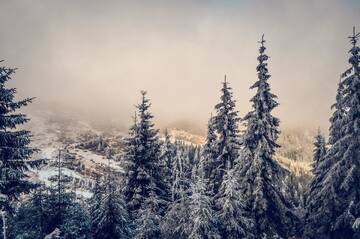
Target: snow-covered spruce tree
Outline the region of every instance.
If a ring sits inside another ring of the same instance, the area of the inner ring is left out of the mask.
[[[175,149],[173,144],[172,144],[170,136],[167,129],[165,129],[164,135],[164,139],[161,145],[160,154],[160,164],[165,183],[168,185],[168,188],[171,188],[172,182],[172,170],[173,162],[175,155]]]
[[[77,202],[75,202],[67,206],[65,213],[64,214],[64,221],[60,227],[61,234],[61,238],[68,239],[86,239],[91,238],[91,223],[90,216],[88,212],[85,207]]]
[[[98,190],[94,192],[93,197],[91,201],[100,200],[100,204],[91,204],[95,207],[90,207],[92,222],[92,235],[94,239],[120,239],[132,238],[132,225],[126,206],[123,196],[120,191],[117,187],[116,180],[116,173],[110,166],[110,159],[109,164],[107,172],[106,179],[103,186],[100,186]]]
[[[89,236],[90,230],[90,220],[87,211],[77,202],[75,193],[71,192],[69,186],[73,179],[73,178],[63,173],[63,156],[68,154],[63,150],[60,150],[55,164],[58,168],[57,175],[52,176],[48,179],[52,183],[44,197],[43,209],[43,213],[46,218],[45,223],[45,235],[53,231],[57,228],[61,230],[61,237],[66,239],[79,238],[85,238]],[[23,220],[24,226],[28,222],[28,228],[33,228],[33,224],[40,223],[36,221]],[[34,210],[25,205],[25,210],[29,211]],[[34,202],[30,201],[29,206],[33,205]],[[26,235],[26,231],[23,235]]]
[[[17,110],[31,103],[32,99],[28,98],[20,101],[14,99],[16,92],[16,88],[6,88],[7,81],[11,79],[11,76],[15,73],[15,69],[12,69],[0,66],[0,166],[0,207],[2,218],[3,239],[7,239],[8,230],[7,219],[10,208],[11,201],[19,196],[22,192],[28,192],[35,185],[28,180],[26,172],[31,166],[36,166],[38,162],[30,159],[30,158],[34,151],[34,149],[30,147],[31,137],[30,132],[25,130],[17,130],[17,127],[29,121],[25,114],[17,113]]]
[[[317,173],[319,164],[321,163],[323,159],[326,154],[326,142],[325,137],[324,137],[319,129],[316,135],[315,136],[313,154],[313,170],[312,170],[315,176]]]
[[[292,202],[286,200],[283,190],[285,186],[284,179],[286,172],[273,158],[275,150],[279,146],[276,142],[279,132],[278,128],[279,124],[279,120],[272,115],[272,110],[278,106],[275,95],[271,92],[268,80],[270,76],[268,72],[267,65],[268,56],[265,54],[264,37],[262,36],[258,59],[259,63],[257,67],[258,79],[251,88],[257,90],[255,96],[251,99],[252,105],[252,110],[244,118],[247,128],[244,135],[243,144],[243,149],[241,155],[239,169],[239,176],[241,188],[241,192],[246,199],[248,204],[247,206],[251,211],[251,217],[255,223],[254,232],[256,238],[271,238],[275,237],[286,238],[298,234],[298,228],[299,218],[294,212]]]
[[[189,165],[187,152],[183,148],[179,148],[176,150],[176,154],[173,160],[172,167],[172,174],[171,195],[171,199],[173,202],[186,196],[185,194],[187,193],[190,187],[191,181],[190,173],[191,171],[191,166]]]
[[[157,195],[154,194],[156,185],[152,181],[149,186],[151,189],[148,196],[145,200],[141,207],[138,211],[138,214],[136,218],[134,223],[136,228],[135,227],[134,238],[137,239],[156,239],[161,238],[161,226],[162,218],[159,213],[159,209],[160,205],[158,204],[159,200],[157,199]]]
[[[189,208],[190,198],[186,193],[182,193],[187,196],[182,197],[177,200],[172,202],[169,206],[169,208],[164,217],[161,227],[162,238],[172,238],[187,239],[187,232],[189,213],[190,215]]]
[[[212,181],[213,168],[215,168],[215,160],[217,157],[217,136],[215,132],[214,120],[212,116],[211,116],[208,122],[207,129],[207,134],[206,141],[202,149],[201,154],[201,158],[202,164],[204,168],[204,180],[208,181]],[[213,192],[213,185],[208,185],[210,186],[209,191]]]
[[[42,239],[46,236],[48,222],[47,221],[49,216],[46,189],[44,185],[41,185],[34,190],[27,199],[23,200],[17,209],[15,215],[12,219],[13,228],[10,234],[10,238],[38,239]]]
[[[50,226],[51,230],[58,228],[64,223],[65,215],[66,211],[68,207],[75,203],[75,194],[69,190],[70,184],[74,178],[63,173],[64,169],[64,164],[68,156],[69,158],[69,153],[66,145],[64,148],[58,150],[58,155],[56,161],[53,166],[57,167],[57,174],[53,176],[49,177],[49,181],[52,183],[49,189],[50,193],[48,199],[52,205],[52,211],[50,212],[51,218],[49,221],[52,225]]]
[[[207,192],[203,174],[201,166],[199,172],[192,185],[192,194],[190,198],[189,212],[189,216],[188,221],[186,228],[186,232],[187,238],[192,239],[214,239],[221,238],[218,229],[218,221],[216,216],[216,212],[212,208],[213,202],[212,203],[213,198],[208,195]]]
[[[130,214],[134,209],[139,209],[141,202],[134,198],[136,192],[132,187],[134,183],[134,185],[138,184],[137,180],[137,176],[139,167],[139,155],[138,148],[140,148],[140,143],[138,129],[139,129],[138,124],[137,115],[136,111],[133,118],[133,125],[129,128],[128,135],[125,139],[125,146],[123,150],[123,167],[126,171],[124,179],[125,186],[124,184],[123,191],[124,197]]]
[[[142,102],[137,106],[138,112],[138,122],[133,125],[130,130],[130,134],[127,140],[124,151],[125,173],[125,183],[123,191],[128,210],[132,219],[138,221],[136,226],[140,227],[144,226],[139,222],[140,213],[137,212],[140,210],[145,210],[144,205],[148,197],[152,194],[152,199],[157,201],[152,203],[157,207],[152,208],[151,212],[154,213],[153,218],[162,217],[166,210],[168,202],[170,199],[170,191],[164,179],[160,159],[160,144],[158,136],[158,130],[154,129],[154,125],[151,121],[153,117],[149,111],[150,103],[146,96],[146,92],[142,92]],[[144,221],[143,224],[148,223]]]
[[[103,182],[100,176],[96,175],[94,184],[91,191],[92,191],[92,195],[90,199],[89,200],[89,208],[91,224],[91,229],[93,236],[96,233],[98,225],[97,218],[98,220],[98,213],[100,209],[101,205],[103,199],[105,194],[105,190]]]
[[[328,238],[333,239],[352,238],[355,234],[353,227],[355,221],[360,215],[360,187],[358,186],[360,182],[360,103],[360,49],[357,45],[360,35],[360,33],[356,33],[354,28],[353,35],[349,38],[352,46],[349,52],[350,54],[349,62],[351,66],[343,75],[342,105],[345,115],[339,129],[341,134],[337,141],[332,142],[331,146],[319,167],[319,171],[323,172],[315,177],[311,185],[309,200],[307,204],[307,211],[304,238]],[[335,122],[331,121],[332,127]]]
[[[171,196],[172,201],[165,215],[163,222],[161,226],[162,236],[165,238],[187,238],[186,231],[189,215],[189,199],[191,182],[191,178],[189,173],[192,171],[189,162],[189,157],[188,153],[186,149],[182,147],[178,147],[176,151],[176,155],[173,160],[172,173],[172,183],[171,190],[172,198]]]
[[[189,215],[189,200],[191,181],[191,174],[192,170],[191,165],[189,161],[189,152],[187,148],[183,144],[179,142],[175,142],[175,156],[172,160],[172,171],[171,198],[171,202],[162,222],[161,229],[163,238],[187,238],[186,231]]]
[[[13,230],[10,238],[33,239],[42,239],[57,228],[61,230],[61,238],[68,239],[84,239],[90,237],[90,219],[87,210],[82,205],[75,201],[75,195],[72,193],[63,194],[62,216],[63,220],[59,222],[58,205],[58,199],[57,195],[52,188],[48,188],[44,186],[40,186],[27,197],[22,200],[18,208],[12,221],[13,225]]]
[[[162,222],[161,229],[162,234],[163,238],[176,238],[183,239],[187,238],[187,233],[186,235],[187,230],[189,214],[189,205],[190,201],[189,194],[190,194],[189,189],[185,189],[181,187],[180,190],[182,191],[177,191],[178,196],[176,200],[172,201],[167,212],[166,213]]]
[[[209,127],[214,127],[217,138],[215,143],[217,152],[214,158],[208,160],[210,168],[206,169],[210,171],[210,178],[209,183],[213,188],[213,193],[216,194],[220,187],[225,170],[233,167],[234,161],[238,158],[239,144],[239,134],[238,125],[240,118],[238,117],[238,113],[235,109],[235,100],[232,99],[232,90],[227,81],[226,82],[226,75],[222,85],[220,101],[215,107],[216,113],[212,118]],[[213,136],[209,135],[207,136],[211,137]],[[209,143],[211,142],[209,138]]]
[[[331,125],[330,124],[329,137],[329,144],[332,145],[340,139],[343,135],[342,131],[341,130],[343,122],[345,118],[346,114],[344,106],[344,85],[342,81],[340,80],[338,84],[337,94],[336,97],[336,101],[331,107],[334,111],[330,119]]]
[[[218,212],[218,216],[220,227],[220,232],[221,238],[233,239],[242,238],[254,238],[254,235],[252,233],[253,222],[247,215],[247,211],[244,204],[245,200],[243,196],[240,192],[239,180],[235,169],[228,169],[224,175],[224,179],[220,188],[219,197],[216,201],[216,206],[219,210]]]
[[[176,163],[178,168],[180,166],[182,167],[182,171],[186,178],[191,179],[193,175],[193,170],[196,165],[196,154],[197,148],[192,145],[187,145],[183,142],[182,141],[179,141],[175,142],[176,149],[175,150],[175,155],[176,159],[172,162],[174,167]],[[174,169],[173,171],[173,180],[175,179],[175,175],[176,171]],[[180,165],[177,163],[181,162],[181,164]],[[190,187],[190,185],[187,186]]]

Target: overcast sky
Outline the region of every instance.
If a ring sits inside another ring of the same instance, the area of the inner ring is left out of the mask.
[[[360,0],[268,1],[97,1],[0,0],[0,58],[6,60],[4,64],[20,68],[10,85],[18,88],[19,96],[33,96],[38,97],[31,108],[54,107],[62,113],[79,112],[80,117],[96,119],[103,121],[112,120],[128,126],[135,105],[140,99],[140,90],[147,90],[153,105],[152,109],[159,127],[177,126],[204,129],[213,107],[219,100],[221,84],[224,74],[228,75],[240,114],[244,115],[250,108],[249,99],[255,92],[248,89],[256,79],[256,58],[258,54],[258,41],[265,32],[267,52],[270,57],[269,68],[271,75],[270,82],[274,93],[278,95],[280,104],[275,113],[280,119],[282,127],[322,127],[326,130],[331,112],[330,105],[334,102],[339,75],[347,68],[348,50],[350,46],[347,38],[355,24],[360,30]]]

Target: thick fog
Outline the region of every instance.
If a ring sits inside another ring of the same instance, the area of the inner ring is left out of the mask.
[[[256,79],[256,69],[258,50],[258,41],[264,32],[267,42],[272,90],[279,98],[280,105],[275,113],[280,118],[282,127],[327,127],[331,104],[334,102],[339,76],[347,67],[349,45],[347,36],[351,34],[354,25],[360,29],[360,2],[355,0],[338,1],[330,0],[296,1],[81,1],[0,0],[0,58],[5,60],[5,65],[19,68],[10,85],[18,88],[19,97],[30,96],[37,97],[30,110],[50,110],[87,119],[117,122],[121,125],[129,125],[135,104],[139,102],[141,90],[147,90],[153,104],[152,111],[159,127],[180,127],[202,132],[214,106],[219,100],[221,83],[226,73],[231,84],[240,114],[244,115],[250,108],[249,98],[255,93],[248,89]]]

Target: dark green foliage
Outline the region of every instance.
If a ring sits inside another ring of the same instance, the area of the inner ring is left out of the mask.
[[[62,225],[60,225],[61,237],[61,238],[68,239],[87,239],[91,238],[90,217],[84,205],[82,205],[78,203],[73,203],[67,207],[64,216],[65,220],[64,218]]]
[[[350,39],[352,46],[349,52],[350,53],[349,62],[352,66],[341,76],[344,78],[339,86],[336,105],[342,105],[334,110],[337,112],[340,108],[344,111],[341,117],[331,117],[330,140],[331,146],[320,164],[310,187],[309,199],[307,205],[306,223],[304,237],[307,238],[321,238],[340,239],[351,238],[356,234],[352,227],[356,219],[360,217],[360,152],[359,154],[360,143],[360,49],[357,44],[360,34],[356,34],[355,29]]]
[[[18,130],[18,127],[29,121],[25,114],[18,113],[18,110],[32,102],[32,98],[28,98],[18,101],[15,100],[16,88],[6,88],[6,84],[15,72],[15,69],[8,68],[0,66],[0,209],[2,213],[2,217],[3,237],[6,237],[8,227],[7,220],[11,211],[11,204],[13,200],[18,198],[20,194],[28,192],[35,187],[35,184],[28,179],[27,171],[28,171],[30,167],[35,167],[41,162],[37,160],[31,160],[31,156],[36,150],[30,146],[31,140],[31,135],[29,131],[25,130]]]
[[[57,195],[54,191],[43,186],[41,186],[34,191],[27,200],[23,201],[17,210],[16,215],[13,219],[13,223],[14,225],[12,233],[12,238],[20,238],[43,239],[45,235],[49,234],[57,228],[61,229],[61,238],[67,239],[84,238],[89,238],[90,234],[90,219],[85,207],[77,202],[75,200],[75,194],[67,193],[62,196],[63,203],[61,220],[59,219]]]
[[[233,98],[232,89],[227,81],[226,80],[226,75],[221,92],[220,102],[215,106],[216,114],[211,119],[209,123],[207,144],[205,147],[205,153],[204,157],[212,157],[207,159],[209,162],[206,170],[210,173],[209,183],[212,188],[213,194],[217,194],[222,182],[225,170],[233,168],[235,162],[239,155],[240,142],[238,125],[240,120],[238,113],[235,109],[235,101]],[[209,151],[209,146],[213,144],[215,146]],[[208,152],[212,150],[216,150],[216,153]],[[216,134],[216,139],[214,142],[214,137]]]
[[[268,81],[270,77],[267,67],[267,61],[269,57],[265,53],[265,40],[262,38],[260,42],[260,46],[258,59],[259,63],[257,67],[258,79],[251,88],[257,90],[255,96],[251,99],[252,105],[252,110],[245,117],[247,127],[245,132],[240,164],[238,172],[239,172],[241,192],[246,199],[247,207],[249,210],[249,215],[255,224],[254,231],[255,238],[270,238],[295,236],[300,234],[300,220],[295,212],[293,202],[287,200],[284,190],[286,186],[284,179],[288,173],[273,159],[275,149],[280,146],[276,142],[279,132],[279,120],[272,115],[272,110],[278,106],[277,98],[271,91]]]
[[[29,160],[35,150],[30,147],[31,135],[29,131],[23,130],[17,130],[17,127],[29,121],[25,114],[17,113],[18,110],[32,102],[32,98],[28,98],[20,101],[14,99],[16,92],[16,88],[6,88],[5,84],[10,80],[15,71],[15,69],[0,67],[0,172],[1,176],[0,187],[0,194],[6,196],[8,200],[1,200],[1,207],[8,207],[11,200],[18,197],[20,193],[28,191],[34,187],[34,184],[27,179],[26,172],[30,166],[35,166],[40,162]]]
[[[155,232],[160,233],[160,227],[159,223],[162,217],[165,213],[170,199],[170,189],[168,184],[167,184],[160,158],[160,144],[158,136],[158,130],[154,129],[154,124],[151,122],[153,117],[149,110],[151,104],[146,97],[146,92],[142,92],[142,98],[141,103],[137,106],[139,122],[135,121],[134,125],[130,129],[130,134],[127,140],[124,151],[125,172],[125,183],[123,191],[128,210],[132,219],[136,222],[135,237],[142,238],[152,238]],[[151,198],[152,202],[148,202],[149,198]],[[146,206],[151,204],[151,207]],[[143,231],[138,228],[143,228]]]
[[[326,142],[324,137],[321,133],[319,129],[318,132],[315,137],[314,143],[314,147],[313,154],[314,152],[313,159],[313,172],[315,175],[319,173],[318,170],[318,168],[320,164],[323,160],[326,154]]]

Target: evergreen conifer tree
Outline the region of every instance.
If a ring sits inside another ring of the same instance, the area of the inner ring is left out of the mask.
[[[245,200],[243,196],[240,192],[239,178],[237,178],[236,169],[228,169],[225,175],[220,189],[220,193],[219,197],[216,202],[218,210],[218,217],[220,225],[220,230],[222,238],[232,239],[243,238],[254,238],[254,235],[252,233],[252,228],[253,224],[252,220],[248,218],[246,209]]]
[[[212,182],[214,179],[214,170],[216,166],[215,164],[215,160],[213,160],[217,158],[217,151],[218,153],[217,146],[217,136],[215,131],[214,120],[212,116],[211,116],[208,122],[207,129],[207,135],[205,144],[202,149],[201,155],[201,159],[204,169],[204,179],[208,182]],[[209,192],[213,193],[215,189],[214,190],[214,185],[210,185],[206,186],[211,188],[207,188]]]
[[[18,127],[29,121],[25,114],[17,113],[18,110],[32,102],[32,98],[28,98],[18,101],[14,99],[16,92],[16,88],[6,88],[6,84],[15,72],[15,69],[8,68],[1,66],[0,69],[0,176],[0,207],[2,218],[3,239],[7,239],[8,233],[8,226],[7,224],[11,201],[17,198],[22,193],[27,192],[34,187],[35,184],[29,181],[26,173],[31,166],[36,166],[39,162],[29,159],[35,150],[30,146],[31,138],[30,132],[25,130],[18,130]]]
[[[337,94],[336,97],[336,101],[331,107],[334,111],[330,119],[331,125],[330,124],[329,141],[330,145],[332,145],[336,142],[343,136],[343,132],[341,132],[341,130],[344,118],[345,118],[346,114],[344,106],[344,94],[344,85],[342,81],[340,80],[338,84]]]
[[[240,145],[238,124],[240,120],[238,113],[235,109],[235,100],[233,100],[232,90],[227,81],[225,76],[224,82],[221,90],[222,94],[220,98],[220,102],[215,107],[216,113],[212,119],[213,122],[210,122],[209,127],[214,127],[217,136],[215,149],[217,150],[216,154],[212,160],[210,171],[211,177],[209,184],[213,186],[213,193],[217,194],[221,184],[225,170],[233,168],[234,162],[238,158],[239,154],[239,149]],[[209,143],[211,143],[211,139],[209,138]],[[214,137],[211,135],[207,135],[210,137]],[[207,133],[211,133],[211,131]]]
[[[164,133],[164,139],[161,146],[160,153],[160,160],[161,172],[163,176],[165,182],[168,188],[171,188],[172,182],[172,172],[173,168],[172,168],[175,155],[175,150],[173,145],[171,142],[170,136],[167,129],[166,129]]]
[[[324,158],[326,154],[326,143],[325,139],[320,130],[319,129],[315,137],[313,155],[313,173],[316,174],[317,174],[319,164],[321,163]]]
[[[156,239],[160,238],[161,234],[161,223],[163,219],[159,214],[159,209],[160,205],[157,203],[159,202],[156,195],[154,193],[154,189],[150,191],[149,196],[145,200],[141,207],[138,211],[138,214],[135,220],[135,233],[134,239]],[[149,188],[156,187],[155,183],[150,183]]]
[[[247,206],[250,210],[250,215],[255,223],[254,232],[256,238],[287,238],[298,234],[299,218],[295,213],[292,203],[286,200],[285,193],[282,191],[285,186],[284,179],[286,172],[273,158],[275,150],[279,146],[276,142],[279,132],[278,128],[279,124],[279,120],[272,115],[272,110],[278,106],[275,95],[271,92],[268,80],[270,77],[267,67],[267,61],[269,57],[265,54],[264,37],[260,41],[260,46],[258,59],[259,63],[257,67],[258,79],[251,88],[257,90],[255,96],[251,99],[252,105],[252,110],[245,117],[247,127],[243,141],[243,149],[240,162],[239,172],[241,191],[246,198]]]
[[[100,211],[102,201],[105,194],[105,189],[102,181],[100,176],[96,174],[95,183],[92,189],[92,196],[89,200],[89,206],[91,225],[91,230],[93,235],[96,233],[98,225],[98,220],[97,222],[98,217],[99,209]]]
[[[94,239],[124,239],[132,237],[132,223],[131,223],[123,196],[120,191],[117,187],[115,175],[117,173],[110,167],[110,158],[106,178],[103,188],[101,185],[95,192],[94,190],[93,199],[90,201],[100,200],[100,204],[93,203],[91,209],[90,207],[92,218],[92,230]]]
[[[213,202],[212,203],[213,198],[208,195],[206,191],[206,186],[203,177],[203,173],[200,168],[200,174],[196,176],[196,180],[192,185],[192,194],[190,198],[189,213],[188,226],[187,224],[186,230],[187,238],[192,239],[216,239],[221,238],[218,229],[218,221],[216,216],[216,212],[212,208]]]
[[[191,172],[189,161],[188,162],[189,157],[186,148],[180,146],[181,144],[177,143],[176,154],[173,160],[172,173],[172,183],[171,190],[172,198],[171,196],[172,201],[166,213],[161,226],[162,236],[165,238],[176,238],[183,239],[187,238],[186,231],[188,225],[189,211],[189,200],[191,181],[191,177],[189,177],[189,172]]]
[[[360,164],[359,166],[360,155],[359,151],[360,145],[360,76],[360,48],[356,45],[359,39],[360,33],[356,33],[354,28],[353,35],[349,38],[352,46],[349,52],[350,54],[349,62],[351,66],[342,76],[343,89],[337,92],[342,94],[337,100],[341,99],[342,108],[345,112],[345,116],[341,122],[336,128],[340,134],[332,139],[331,146],[323,160],[318,167],[321,174],[316,175],[311,185],[309,199],[307,205],[306,223],[304,237],[307,238],[323,238],[338,239],[353,238],[355,235],[353,228],[354,223],[360,215],[360,189],[358,186],[360,182]],[[332,128],[335,129],[335,124],[339,122],[334,120],[334,116],[331,119]]]
[[[176,151],[176,155],[173,160],[172,171],[172,177],[171,194],[172,194],[171,198],[173,202],[176,201],[181,198],[185,197],[190,187],[191,181],[191,179],[189,173],[191,170],[190,165],[188,164],[186,152],[183,151],[185,150],[180,148]]]
[[[50,214],[52,219],[50,220],[52,223],[51,229],[59,228],[64,222],[66,211],[68,207],[75,203],[75,194],[69,190],[70,184],[73,179],[72,177],[67,175],[63,173],[64,169],[64,162],[69,155],[68,146],[66,146],[63,148],[58,150],[58,155],[56,161],[53,165],[57,167],[57,174],[49,178],[49,181],[53,183],[50,188],[50,193],[48,199],[52,206],[51,212]]]
[[[142,92],[142,101],[137,107],[139,121],[132,126],[125,147],[124,162],[125,160],[125,185],[123,190],[126,204],[132,220],[136,221],[135,235],[139,238],[143,237],[138,228],[149,228],[146,235],[150,235],[154,231],[160,231],[160,226],[158,222],[162,220],[162,216],[165,214],[170,198],[170,190],[163,177],[160,156],[160,145],[158,137],[158,130],[154,129],[154,125],[151,121],[153,117],[149,110],[151,104],[146,97],[146,92]],[[159,227],[155,229],[153,227],[149,229],[152,225]],[[149,196],[154,201],[149,202]]]
[[[47,195],[45,186],[41,185],[34,190],[30,195],[28,199],[24,200],[21,204],[17,209],[14,218],[12,219],[13,225],[13,230],[10,235],[10,238],[37,239],[43,239],[48,231],[48,222],[49,216]]]
[[[188,219],[190,214],[189,209],[190,198],[189,197],[189,192],[179,192],[179,198],[171,203],[167,212],[166,213],[162,223],[161,228],[163,238],[173,238],[186,239],[187,235]]]
[[[85,207],[77,202],[73,202],[72,204],[68,205],[64,214],[64,220],[60,228],[61,234],[61,238],[68,239],[86,239],[91,238],[91,223],[90,216],[87,211]]]

